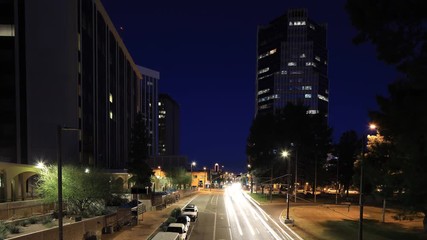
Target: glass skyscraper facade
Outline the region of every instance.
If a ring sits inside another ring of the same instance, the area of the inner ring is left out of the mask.
[[[317,24],[307,16],[307,10],[303,9],[294,9],[286,11],[287,13],[273,20],[267,25],[258,27],[257,46],[256,104],[255,109],[256,114],[273,113],[284,107],[289,103],[304,105],[308,108],[307,114],[323,114],[327,119],[328,115],[329,87],[328,72],[327,28],[326,25]]]

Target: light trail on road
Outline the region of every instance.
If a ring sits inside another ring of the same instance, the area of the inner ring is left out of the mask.
[[[251,203],[241,190],[239,185],[235,184],[226,188],[224,194],[224,200],[228,219],[229,219],[231,239],[246,239],[257,240],[255,239],[264,240],[268,239],[277,240],[283,240],[281,239],[289,240],[300,239],[299,237],[295,238],[285,230],[281,228],[279,224],[275,221],[258,206],[254,203]]]

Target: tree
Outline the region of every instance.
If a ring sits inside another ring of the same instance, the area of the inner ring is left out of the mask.
[[[346,7],[353,25],[358,31],[356,35],[353,39],[354,43],[358,44],[369,41],[375,45],[378,59],[390,64],[395,65],[397,69],[413,77],[417,78],[426,76],[427,68],[427,29],[425,26],[427,19],[425,0],[347,0]]]
[[[427,82],[425,78],[427,74],[427,30],[426,26],[427,14],[424,1],[416,0],[401,1],[397,0],[348,0],[346,6],[352,22],[359,32],[353,40],[357,43],[369,41],[375,45],[379,59],[396,66],[405,76],[401,79],[389,85],[389,97],[376,97],[380,109],[370,113],[371,118],[379,124],[383,136],[394,146],[389,159],[393,166],[399,166],[400,170],[395,172],[402,176],[404,191],[402,195],[405,204],[413,209],[424,213],[424,229],[427,233],[427,180],[425,173],[427,169],[427,110],[424,105],[427,101]]]
[[[427,171],[427,111],[421,103],[427,102],[427,89],[420,88],[418,84],[408,81],[404,82],[400,81],[390,85],[389,90],[390,94],[389,98],[378,97],[377,100],[380,106],[380,110],[370,113],[371,118],[381,126],[381,132],[385,139],[392,144],[393,150],[390,155],[391,166],[395,166],[395,169],[389,170],[397,173],[401,176],[402,182],[395,188],[403,188],[402,195],[405,204],[412,209],[425,213],[424,224],[424,229],[427,233],[427,187],[427,178],[424,176]]]
[[[348,192],[349,188],[351,184],[354,173],[354,164],[358,156],[361,152],[361,142],[357,135],[357,133],[353,130],[342,133],[340,140],[336,148],[337,153],[339,161],[338,167],[339,169],[339,180],[344,186],[344,190]]]
[[[314,182],[314,167],[317,159],[319,161],[318,166],[322,165],[321,161],[325,161],[327,149],[330,147],[331,131],[326,125],[325,120],[320,114],[314,115],[307,114],[307,107],[300,105],[294,105],[290,103],[284,108],[274,114],[257,115],[254,120],[250,129],[246,151],[250,161],[252,173],[259,179],[266,179],[269,175],[279,176],[285,174],[286,161],[280,155],[281,151],[286,149],[291,152],[293,166],[298,155],[298,159],[299,179],[304,178],[304,181]]]
[[[170,168],[165,170],[166,174],[167,177],[170,178],[172,185],[177,189],[181,189],[181,188],[191,184],[191,176],[185,169],[181,167],[176,167],[178,168]]]
[[[104,209],[106,201],[110,199],[111,196],[109,180],[110,180],[109,175],[97,169],[91,169],[89,173],[83,168],[74,166],[63,166],[62,173],[62,180],[63,198],[66,203],[67,201],[67,212],[74,214],[86,216],[93,215],[99,215]],[[56,202],[58,199],[58,177],[57,166],[47,166],[41,170],[38,182],[38,192],[46,202]]]
[[[151,187],[151,177],[153,174],[153,172],[146,162],[148,156],[149,150],[147,129],[145,123],[145,122],[141,113],[137,113],[135,121],[134,126],[132,130],[132,134],[130,144],[130,160],[128,172],[133,175],[130,180],[131,181],[135,182],[136,187],[139,188],[145,189],[145,187]]]

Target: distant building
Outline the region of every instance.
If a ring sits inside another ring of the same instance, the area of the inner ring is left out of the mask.
[[[167,156],[180,154],[180,114],[179,107],[178,103],[174,100],[167,94],[160,94],[159,97],[158,108],[159,114],[158,118],[159,144],[159,155],[167,155]]]
[[[158,82],[160,78],[159,72],[141,66],[137,66],[141,73],[142,78],[137,84],[137,92],[138,96],[137,105],[137,111],[142,113],[149,136],[149,151],[148,155],[153,156],[157,155],[158,151]]]
[[[258,27],[257,50],[257,64],[255,114],[269,113],[273,113],[284,107],[289,103],[306,105],[308,108],[308,114],[323,114],[327,119],[328,113],[329,87],[328,73],[327,26],[318,24],[309,18],[305,9],[291,9],[285,14],[275,19],[265,26]]]
[[[62,154],[64,162],[70,162],[103,168],[125,168],[128,157],[130,132],[136,109],[135,103],[136,99],[135,88],[137,81],[141,79],[141,75],[104,8],[99,0],[71,1],[60,1],[52,0],[40,1],[6,0],[0,2],[0,116],[0,161],[27,164],[31,164],[39,160],[53,162],[57,161],[58,143],[57,126],[69,127],[77,130],[62,131]]]

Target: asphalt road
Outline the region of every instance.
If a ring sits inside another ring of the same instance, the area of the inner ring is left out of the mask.
[[[244,194],[240,188],[231,186],[223,190],[203,191],[190,201],[198,206],[199,211],[198,220],[192,224],[187,237],[191,240],[221,240],[246,239],[250,240],[285,239],[289,239],[302,240],[295,233],[279,221],[280,212],[284,209],[279,206],[265,208],[272,212],[268,215],[264,210]]]

